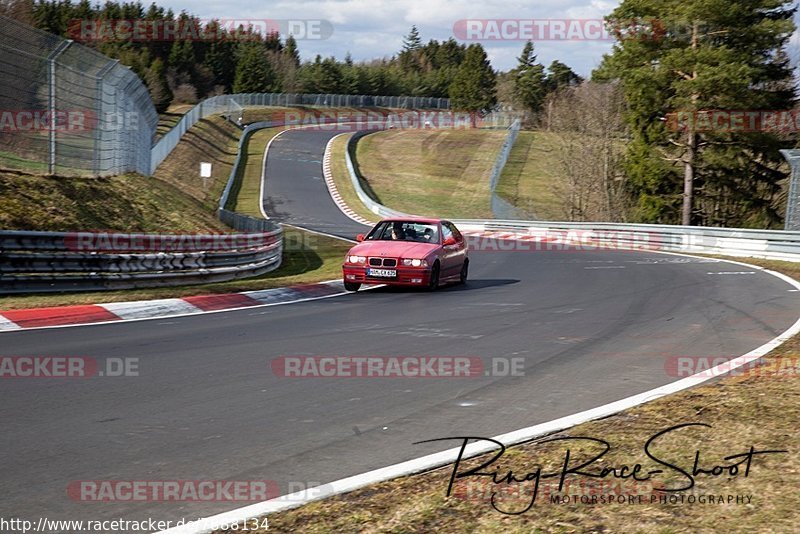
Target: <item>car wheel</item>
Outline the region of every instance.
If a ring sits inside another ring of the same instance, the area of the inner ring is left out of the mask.
[[[433,291],[437,289],[439,285],[440,266],[438,260],[433,266],[431,270],[430,279],[428,287],[428,291]]]
[[[359,283],[344,282],[344,287],[346,291],[353,292],[357,292],[361,286],[361,284]]]
[[[466,284],[468,276],[469,262],[469,260],[465,260],[462,265],[462,267],[460,273],[460,278],[459,283],[462,284]]]

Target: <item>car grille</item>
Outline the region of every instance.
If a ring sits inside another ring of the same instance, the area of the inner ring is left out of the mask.
[[[369,258],[369,265],[373,267],[397,267],[397,259],[391,258]]]

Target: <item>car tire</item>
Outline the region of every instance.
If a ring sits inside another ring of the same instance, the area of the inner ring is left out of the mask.
[[[433,266],[431,270],[430,279],[428,287],[427,286],[428,291],[434,291],[438,288],[439,284],[440,270],[440,265],[437,261]]]
[[[344,282],[344,287],[346,291],[351,292],[356,292],[360,289],[361,285],[362,284],[358,283]]]
[[[466,284],[468,277],[469,261],[468,259],[463,262],[462,267],[460,272],[460,276],[459,283],[463,285],[464,284]]]

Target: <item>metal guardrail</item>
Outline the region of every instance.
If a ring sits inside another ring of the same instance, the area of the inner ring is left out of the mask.
[[[260,224],[259,233],[190,235],[102,233],[82,232],[69,233],[49,232],[1,231],[0,238],[0,294],[103,290],[183,285],[226,281],[260,275],[280,267],[283,246],[281,229],[268,221],[253,220],[253,225]]]
[[[364,189],[363,178],[356,167],[354,157],[358,140],[374,131],[356,132],[348,141],[346,148],[346,164],[350,178],[357,195],[363,204],[372,212],[382,217],[405,217],[409,214],[394,210],[375,201]],[[489,178],[490,188],[493,197],[497,181],[506,163],[511,150],[519,134],[521,122],[516,118],[508,128],[508,134],[503,144]]]
[[[252,134],[259,130],[281,125],[270,121],[262,121],[253,123],[244,128],[239,141],[237,155],[232,168],[231,173],[221,196],[218,209],[220,219],[229,226],[238,230],[250,231],[250,228],[246,226],[253,224],[247,220],[253,221],[262,221],[258,219],[251,218],[241,219],[242,215],[227,210],[231,194],[240,176],[243,154],[245,154],[245,147]],[[222,213],[227,211],[227,215]]]
[[[150,175],[154,173],[157,168],[178,144],[182,136],[197,122],[209,116],[223,114],[228,116],[232,121],[241,125],[240,116],[242,107],[256,107],[279,106],[286,107],[302,105],[320,107],[381,107],[403,109],[429,108],[434,109],[449,109],[450,104],[449,99],[424,97],[352,95],[320,94],[251,93],[250,93],[229,95],[220,95],[203,100],[186,113],[174,127],[157,141],[151,150]]]
[[[220,221],[243,234],[192,235],[134,234],[78,232],[74,233],[10,231],[0,231],[0,294],[104,290],[199,284],[225,281],[256,276],[277,269],[281,263],[283,247],[283,229],[272,221],[250,217],[226,209],[240,169],[246,143],[253,132],[274,125],[267,121],[248,125],[241,136],[236,161],[220,201],[217,213]]]
[[[353,157],[355,153],[357,141],[365,136],[376,132],[374,131],[360,131],[355,133],[350,137],[346,146],[345,157],[346,164],[351,182],[359,199],[370,211],[383,218],[400,217],[407,217],[411,215],[395,210],[393,210],[375,201],[364,189],[362,185],[362,178],[354,163]]]
[[[538,221],[468,220],[455,220],[459,227],[470,232],[489,232],[499,235],[507,234],[509,239],[538,239],[545,243],[549,237],[554,237],[557,245],[567,245],[577,248],[603,246],[632,250],[714,254],[731,256],[800,262],[800,231],[737,229],[620,223],[581,223]]]
[[[800,262],[800,231],[716,228],[624,223],[557,222],[544,221],[456,219],[455,223],[463,230],[476,233],[491,232],[500,235],[506,234],[508,239],[531,239],[546,242],[548,236],[557,238],[557,246],[589,247],[606,246],[634,250],[716,254],[724,255]],[[352,156],[358,139],[372,132],[358,132],[351,137],[348,143],[345,158],[351,182],[359,199],[370,211],[383,218],[414,216],[387,207],[377,202],[364,190],[361,178],[354,164]]]

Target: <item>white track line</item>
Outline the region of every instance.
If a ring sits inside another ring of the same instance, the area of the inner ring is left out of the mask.
[[[209,534],[219,526],[242,522],[248,519],[299,507],[308,503],[349,492],[373,484],[434,469],[455,462],[461,451],[459,447],[335,481],[327,484],[212,516],[161,532],[171,534]],[[792,326],[777,337],[742,356],[678,381],[592,409],[491,438],[507,446],[522,443],[590,421],[600,419],[698,385],[755,361],[767,354],[800,332],[800,318]],[[800,283],[784,274],[733,260],[718,260],[755,269],[777,277],[800,291]],[[495,450],[495,446],[484,443],[474,443],[465,447],[463,460]],[[662,251],[647,251],[662,254],[699,258],[692,255]]]
[[[111,325],[134,322],[153,320],[204,316],[210,314],[226,313],[235,311],[256,309],[266,307],[299,303],[319,300],[352,294],[342,289],[341,291],[328,295],[298,298],[290,301],[267,303],[237,307],[227,309],[173,314],[160,316],[122,319],[87,323],[32,327],[12,330],[0,331],[0,335],[4,332],[25,332],[37,330],[88,327],[104,325]],[[342,284],[341,279],[335,279],[322,282],[312,283],[306,285]],[[250,292],[261,292],[269,290],[254,290],[240,293],[246,295]],[[95,305],[103,307],[111,303],[104,303]],[[200,296],[215,296],[212,294],[199,295]],[[284,288],[273,288],[286,290],[291,288],[286,287]]]

